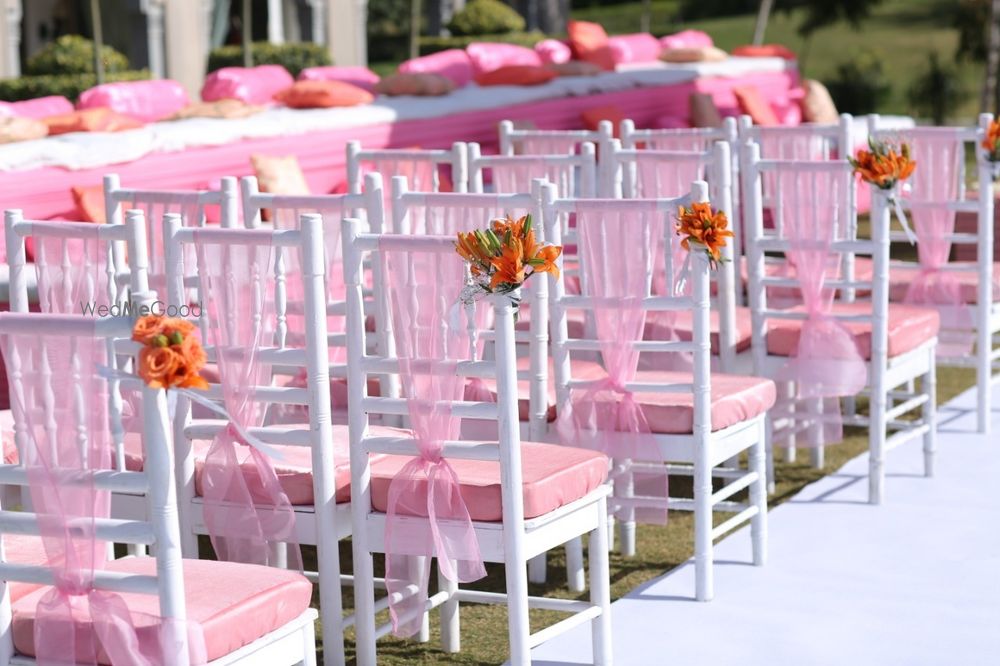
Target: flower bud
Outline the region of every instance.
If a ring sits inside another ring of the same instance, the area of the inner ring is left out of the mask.
[[[184,339],[182,333],[179,331],[173,331],[169,337],[169,341],[171,345],[178,345],[182,344]]]
[[[152,340],[152,345],[155,347],[166,347],[169,345],[169,341],[166,335],[158,334]]]

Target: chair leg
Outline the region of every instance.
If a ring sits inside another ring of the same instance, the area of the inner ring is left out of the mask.
[[[789,408],[788,418],[792,430],[791,434],[787,437],[785,451],[785,462],[791,463],[796,461],[796,440],[797,436],[794,431],[796,421],[793,415],[796,408],[796,387],[794,383],[785,381],[784,386],[786,402]]]
[[[509,643],[510,647],[510,663],[514,666],[520,666],[530,664],[530,652],[529,639],[530,635],[528,593],[526,563],[523,558],[514,556],[508,559],[505,566],[507,593]]]
[[[825,463],[825,454],[823,434],[824,428],[821,418],[823,413],[823,409],[822,398],[814,398],[808,400],[808,411],[813,418],[808,431],[811,464],[816,469],[822,469]]]
[[[545,584],[547,577],[547,553],[544,552],[528,560],[528,581],[534,584]]]
[[[316,640],[314,623],[310,622],[302,629],[303,651],[303,655],[302,666],[316,666]]]
[[[869,425],[869,503],[875,505],[881,504],[884,498],[884,489],[885,473],[884,464],[886,433],[886,403],[887,397],[883,378],[877,369],[871,387]]]
[[[762,422],[759,439],[751,448],[749,454],[749,470],[759,476],[750,487],[750,500],[752,505],[757,507],[758,513],[751,518],[751,531],[753,555],[753,562],[755,566],[763,566],[767,562],[767,487],[769,480],[767,474],[765,448],[766,425]]]
[[[374,576],[372,556],[364,547],[359,547],[361,540],[356,535],[353,541],[354,588],[355,604],[356,661],[359,666],[373,666],[377,663],[376,648],[376,626],[374,606]],[[332,666],[336,663],[332,660],[331,650],[324,649],[324,666]]]
[[[710,601],[713,596],[713,547],[711,534],[713,521],[711,500],[712,488],[712,479],[708,453],[709,441],[703,441],[698,444],[694,469],[695,568],[696,572],[696,600],[701,601]]]
[[[451,598],[440,606],[441,642],[443,651],[447,653],[456,653],[460,651],[460,624],[459,601],[453,597],[458,589],[458,584],[442,575],[439,567],[438,570],[439,589],[447,591]]]
[[[776,492],[774,449],[773,434],[773,422],[769,414],[765,416],[765,448],[767,492],[770,494]]]
[[[584,564],[582,537],[576,537],[565,544],[566,557],[567,579],[568,589],[573,592],[583,592],[586,588],[586,578]]]
[[[410,571],[409,576],[409,580],[420,580],[427,565],[427,556],[409,556],[407,559]],[[424,643],[428,642],[430,638],[429,617],[429,612],[424,612],[421,621],[421,626],[414,638],[417,642]]]
[[[929,353],[929,370],[922,379],[923,390],[929,400],[923,405],[922,416],[924,423],[928,426],[928,430],[923,437],[924,468],[924,474],[927,478],[934,476],[934,467],[936,448],[937,424],[936,387],[936,363],[935,352],[932,348]]]
[[[610,666],[613,661],[610,585],[608,546],[607,514],[606,500],[602,498],[598,507],[599,515],[597,528],[590,533],[588,550],[589,556],[590,593],[591,604],[601,607],[601,615],[591,621],[593,652],[593,663],[597,666]]]
[[[620,541],[619,548],[621,555],[625,557],[631,557],[635,555],[635,508],[630,505],[624,509],[619,526],[619,537]],[[615,494],[622,498],[632,498],[634,494],[633,476],[630,470],[623,473],[615,483]]]

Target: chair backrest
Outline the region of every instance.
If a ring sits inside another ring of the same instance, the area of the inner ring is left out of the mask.
[[[399,176],[406,177],[412,189],[417,191],[438,192],[441,186],[440,173],[441,167],[449,167],[453,192],[467,192],[468,175],[465,143],[455,142],[450,149],[363,149],[359,141],[351,141],[346,144],[348,192],[356,194],[362,193],[365,173],[380,173],[384,181]]]
[[[716,142],[723,141],[735,146],[737,138],[737,127],[736,120],[732,118],[725,118],[721,127],[715,128],[636,129],[634,121],[627,119],[622,121],[620,129],[620,138],[622,147],[629,149],[645,148],[653,150],[703,152],[709,150]]]
[[[843,159],[853,154],[853,116],[841,113],[837,124],[814,124],[808,123],[795,126],[755,126],[748,115],[740,116],[738,123],[738,135],[740,143],[754,142],[759,144],[762,158],[768,160],[796,160],[809,161]]]
[[[159,597],[159,620],[166,631],[158,645],[155,627],[148,626],[139,633],[139,643],[155,661],[188,664],[188,642],[172,457],[165,391],[148,388],[135,377],[130,381],[142,391],[142,435],[148,449],[142,472],[116,471],[113,466],[108,392],[114,389],[103,370],[110,365],[110,347],[118,343],[120,352],[135,354],[136,344],[129,341],[133,321],[126,317],[87,317],[74,314],[0,313],[0,338],[11,387],[15,439],[22,454],[18,464],[0,465],[0,483],[30,487],[34,511],[3,512],[0,516],[0,532],[41,535],[49,563],[28,564],[0,562],[0,580],[36,583],[54,581],[65,594],[78,580],[83,583],[82,595],[96,589],[108,594],[145,594]],[[152,546],[158,562],[154,572],[139,574],[103,571],[108,542]],[[109,492],[147,495],[149,520],[109,518]],[[125,663],[133,656],[121,635],[114,635],[114,644],[103,645],[113,660]],[[8,654],[12,654],[9,597],[5,586],[3,598],[4,638]],[[69,645],[38,646],[39,658],[65,658]],[[147,618],[124,617],[124,624],[144,625]],[[94,527],[94,531],[67,528],[74,522]],[[77,646],[86,662],[86,649]]]
[[[768,303],[768,288],[800,289],[804,280],[809,280],[817,294],[834,293],[837,300],[850,302],[858,291],[871,293],[871,306],[850,314],[829,313],[836,320],[871,322],[876,336],[885,334],[888,303],[888,224],[882,225],[881,209],[872,213],[872,239],[858,239],[856,213],[851,192],[856,186],[851,165],[845,161],[815,161],[762,160],[757,144],[744,145],[743,190],[746,196],[745,236],[749,270],[748,292],[753,323],[753,352],[761,363],[767,352],[768,321],[806,320],[808,307],[791,309],[771,307]],[[775,183],[773,228],[764,228],[762,183],[766,175]],[[855,254],[872,256],[873,273],[855,276],[853,268]],[[768,271],[766,267],[770,262],[792,267],[796,275],[792,277],[782,271]],[[810,253],[809,265],[795,265],[795,253],[801,254]],[[884,207],[883,197],[878,196],[879,205]],[[878,356],[872,356],[872,363],[879,363]],[[884,363],[885,346],[880,349]],[[791,258],[793,263],[781,263]]]
[[[515,129],[513,121],[506,120],[499,122],[499,154],[508,156],[515,155],[560,155],[577,153],[582,143],[592,143],[600,151],[611,141],[614,132],[612,122],[607,120],[599,122],[597,130],[563,130]]]
[[[558,200],[546,207],[545,222],[547,236],[553,244],[565,244],[562,225],[552,213],[558,209],[575,211],[582,278],[580,296],[566,293],[564,276],[550,279],[550,305],[556,390],[560,409],[569,404],[573,390],[588,390],[599,377],[573,377],[571,357],[600,351],[605,369],[615,381],[622,380],[621,389],[631,392],[693,392],[696,397],[695,428],[711,425],[707,399],[710,386],[709,292],[707,262],[703,253],[693,253],[689,265],[690,295],[679,295],[682,272],[676,261],[685,261],[675,250],[680,243],[674,228],[679,207],[708,200],[707,184],[696,181],[689,194],[672,199],[644,200]],[[693,381],[679,384],[643,381],[633,376],[639,353],[693,355]],[[693,333],[691,341],[643,341],[644,326],[648,313],[693,311]],[[570,338],[566,311],[576,309],[592,315],[597,323],[580,338]],[[665,265],[663,293],[656,294],[656,266],[661,257]]]
[[[581,144],[579,153],[559,155],[499,155],[481,156],[479,143],[472,142],[467,145],[471,192],[480,193],[487,191],[484,185],[484,172],[489,171],[493,191],[502,194],[531,193],[534,179],[543,178],[556,185],[560,197],[589,198],[597,195],[595,145],[587,142]]]

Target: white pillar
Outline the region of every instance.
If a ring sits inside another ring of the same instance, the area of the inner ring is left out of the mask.
[[[311,21],[312,29],[311,40],[317,44],[326,44],[326,16],[327,0],[308,0],[311,11]]]
[[[268,16],[267,22],[268,32],[268,41],[273,44],[280,44],[284,42],[284,17],[282,0],[267,0]]]
[[[367,15],[367,0],[328,0],[326,21],[327,27],[327,42],[335,65],[367,65],[366,25]]]
[[[154,78],[161,79],[165,77],[164,49],[164,12],[162,0],[141,0],[140,7],[146,18],[147,30],[147,47],[149,68]]]
[[[22,14],[21,0],[0,0],[0,78],[19,77],[21,72],[20,63],[20,37]]]
[[[171,0],[165,4],[166,34],[166,73],[169,78],[179,81],[193,97],[197,96],[204,78],[207,56],[205,35],[209,28],[204,19],[202,0]]]

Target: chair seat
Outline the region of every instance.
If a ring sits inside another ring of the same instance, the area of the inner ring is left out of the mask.
[[[521,451],[523,483],[524,517],[528,519],[538,517],[585,496],[605,482],[608,471],[608,458],[603,454],[592,450],[549,444],[522,442]],[[449,463],[455,471],[459,479],[462,497],[466,501],[472,521],[499,522],[502,518],[500,463],[496,461],[449,459]],[[373,506],[379,512],[387,512],[389,486],[393,478],[412,457],[388,455],[372,463],[371,494]]]
[[[774,405],[776,397],[776,386],[771,380],[756,377],[711,373],[711,431],[721,430],[751,419],[764,413]],[[694,414],[694,398],[691,392],[680,393],[636,392],[633,397],[643,411],[652,432],[659,434],[689,434],[693,432]],[[673,371],[639,371],[636,376],[636,382],[692,384],[692,373]]]
[[[218,659],[256,640],[296,619],[310,606],[313,585],[299,573],[283,569],[235,563],[201,560],[183,560],[183,569],[187,618],[202,626],[208,661]],[[45,586],[23,597],[12,605],[12,632],[15,649],[22,655],[35,656],[34,623],[38,601],[52,588]],[[159,598],[154,595],[122,593],[121,597],[132,614],[139,632],[156,630],[149,618],[159,616]],[[105,569],[112,572],[143,575],[155,575],[156,558],[139,557],[110,561]],[[106,654],[100,654],[100,664],[110,664]],[[77,655],[80,662],[87,663],[86,655]]]
[[[2,538],[5,561],[16,564],[35,565],[45,563],[48,559],[42,538],[38,536],[11,534],[4,534]],[[19,582],[9,582],[8,588],[11,604],[43,586],[38,584]]]
[[[551,422],[555,420],[557,415],[557,399],[555,389],[555,372],[553,359],[549,356],[548,363],[548,391],[547,421]],[[583,376],[598,377],[603,375],[603,368],[599,363],[578,359],[571,359],[571,372],[573,377]],[[524,379],[518,381],[518,402],[519,420],[528,422],[530,415],[530,380]],[[494,401],[496,397],[495,379],[485,377],[482,381]],[[526,357],[518,357],[517,362],[518,373],[530,371],[530,359]],[[473,399],[467,389],[466,399]]]
[[[902,302],[905,298],[908,289],[920,271],[919,265],[913,264],[909,265],[893,265],[890,272],[889,297],[891,301]],[[962,300],[966,303],[973,304],[978,302],[978,291],[979,279],[975,262],[949,262],[949,266],[960,266],[967,267],[969,271],[954,272],[950,273],[958,282]],[[994,264],[992,279],[993,283],[993,302],[1000,302],[1000,262]]]
[[[888,357],[896,357],[911,351],[937,336],[940,323],[939,314],[933,309],[901,304],[890,304],[888,310]],[[770,320],[768,324],[767,345],[768,353],[777,356],[792,356],[797,350],[803,321]],[[853,335],[863,358],[871,359],[871,322],[843,322]],[[871,304],[864,302],[850,303],[835,303],[832,312],[850,315],[864,314],[871,312]],[[802,311],[802,307],[798,306],[792,311]]]
[[[689,310],[683,310],[672,313],[656,313],[652,312],[648,313],[644,334],[646,340],[665,340],[671,331],[682,341],[691,341],[693,332],[693,312]],[[737,354],[750,348],[752,341],[752,323],[750,309],[745,307],[736,307],[734,322]],[[720,312],[714,308],[710,313],[710,326],[711,350],[714,355],[718,355],[720,348]],[[664,314],[673,315],[668,319],[663,317]]]

